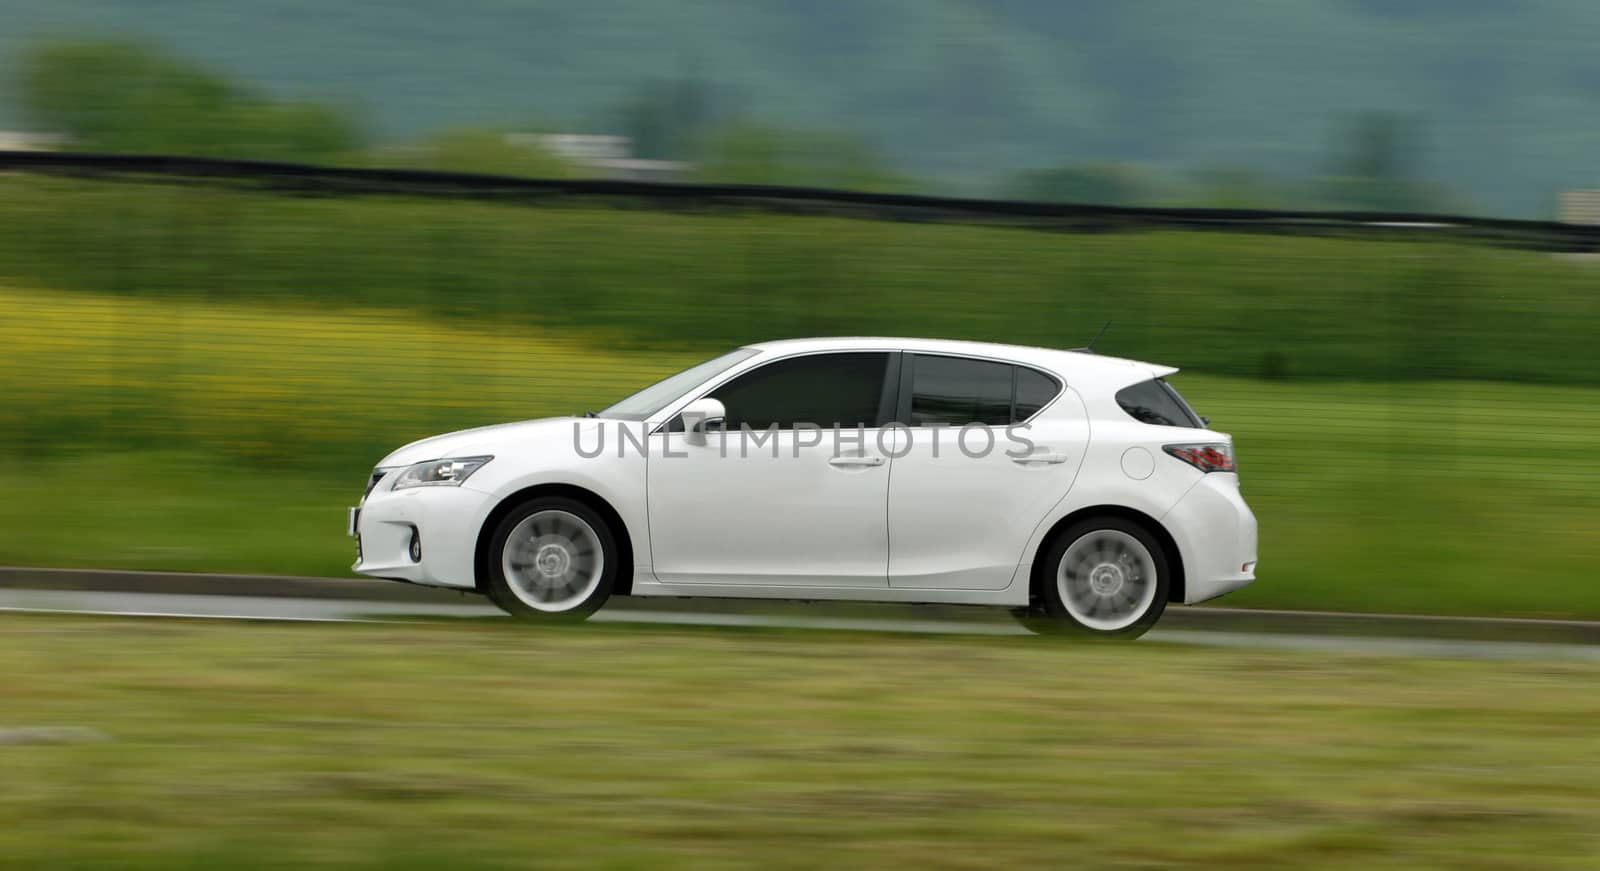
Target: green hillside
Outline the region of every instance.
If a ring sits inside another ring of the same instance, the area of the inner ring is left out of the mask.
[[[1375,110],[1403,116],[1416,132],[1416,173],[1459,192],[1462,206],[1501,214],[1548,215],[1558,190],[1600,184],[1600,5],[1584,0],[1280,0],[1273,2],[1158,0],[1006,0],[856,0],[829,2],[482,0],[436,3],[395,0],[241,2],[237,0],[167,0],[157,6],[113,0],[0,0],[0,73],[14,72],[21,52],[36,38],[112,36],[147,40],[279,93],[331,98],[350,104],[383,137],[448,126],[532,124],[596,131],[617,129],[620,108],[646,88],[686,79],[704,82],[710,113],[805,129],[854,131],[930,184],[988,193],[1008,171],[1072,163],[1139,160],[1170,174],[1239,167],[1291,179],[1338,174],[1339,147],[1358,114]],[[0,89],[0,125],[24,124],[15,89]]]

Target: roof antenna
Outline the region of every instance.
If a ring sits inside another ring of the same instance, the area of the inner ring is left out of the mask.
[[[1092,354],[1094,353],[1093,347],[1105,333],[1111,324],[1113,320],[1108,320],[1090,342],[1085,346],[1068,350],[1078,352]]]

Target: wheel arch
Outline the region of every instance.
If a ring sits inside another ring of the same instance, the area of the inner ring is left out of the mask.
[[[524,488],[506,496],[488,514],[479,530],[474,551],[474,586],[479,593],[484,592],[488,572],[489,544],[494,531],[505,516],[520,505],[534,498],[553,497],[565,497],[583,503],[600,514],[611,527],[617,540],[619,564],[612,595],[627,595],[631,593],[634,563],[632,536],[620,515],[608,501],[593,491],[580,486],[561,483],[543,483]]]
[[[1144,512],[1122,505],[1104,504],[1080,508],[1058,519],[1042,538],[1033,556],[1033,570],[1030,579],[1030,597],[1036,594],[1043,570],[1042,557],[1045,551],[1063,531],[1078,522],[1091,517],[1104,516],[1118,517],[1136,523],[1152,534],[1161,546],[1172,570],[1168,596],[1168,602],[1183,603],[1186,599],[1185,571],[1181,553],[1174,537],[1159,521]]]

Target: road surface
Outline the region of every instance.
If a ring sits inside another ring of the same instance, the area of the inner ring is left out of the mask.
[[[0,591],[0,611],[134,616],[153,618],[189,618],[280,621],[387,622],[456,618],[505,619],[499,610],[471,595],[436,601],[393,601],[315,596],[269,596],[2,587]],[[1357,652],[1384,655],[1465,658],[1561,659],[1600,662],[1600,644],[1472,638],[1419,637],[1367,632],[1360,634],[1306,632],[1296,614],[1253,614],[1250,629],[1202,628],[1183,615],[1195,609],[1173,609],[1170,619],[1147,635],[1142,643],[1171,643],[1240,648]],[[763,627],[839,631],[897,632],[1011,636],[1029,634],[1001,610],[972,608],[938,611],[927,617],[919,607],[873,606],[874,616],[810,616],[803,606],[775,603],[764,609],[728,610],[726,602],[621,599],[593,616],[596,621],[739,627]],[[1273,631],[1273,622],[1281,622],[1283,631]]]

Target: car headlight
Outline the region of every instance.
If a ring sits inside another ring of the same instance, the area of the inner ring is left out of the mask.
[[[397,490],[421,486],[458,486],[477,470],[491,460],[493,456],[478,456],[435,460],[414,464],[404,469],[395,480],[392,489]]]

